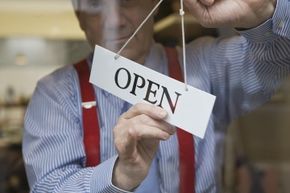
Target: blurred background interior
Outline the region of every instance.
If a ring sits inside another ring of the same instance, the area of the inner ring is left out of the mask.
[[[69,0],[0,0],[0,150],[0,193],[25,193],[29,191],[26,179],[21,153],[21,140],[25,110],[38,79],[64,65],[73,63],[85,57],[90,51],[83,34],[79,28]],[[290,80],[287,79],[272,100],[257,110],[237,120],[229,127],[225,145],[225,152],[221,152],[225,155],[224,176],[225,193],[267,193],[290,193],[290,187],[290,104]],[[180,20],[178,14],[179,0],[168,0],[163,3],[156,18],[155,31],[156,40],[166,45],[177,45],[181,43]],[[228,29],[205,29],[198,24],[193,17],[186,15],[185,21],[186,31],[186,40],[190,41],[202,35],[219,36],[227,36],[235,33]]]

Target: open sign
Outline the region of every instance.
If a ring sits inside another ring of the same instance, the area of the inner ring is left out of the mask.
[[[116,54],[108,50],[96,45],[95,49],[90,81],[91,83],[132,104],[134,104],[145,101],[163,108],[168,112],[167,122],[185,130],[201,138],[203,138],[215,100],[215,96],[190,86],[189,85],[186,91],[183,83],[157,72],[135,62],[123,57],[115,58]]]

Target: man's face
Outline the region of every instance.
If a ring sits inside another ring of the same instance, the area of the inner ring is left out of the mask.
[[[88,41],[93,47],[97,44],[110,50],[116,52],[121,48],[145,18],[155,5],[156,0],[79,0],[79,6],[76,12],[82,29],[85,33]],[[140,63],[144,63],[145,58],[151,46],[153,33],[153,18],[150,18],[135,37],[130,42],[122,52],[121,55]]]

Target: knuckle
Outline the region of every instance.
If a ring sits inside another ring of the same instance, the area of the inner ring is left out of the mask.
[[[143,107],[143,104],[141,103],[136,103],[138,104],[134,105],[134,110],[138,112],[142,111]]]
[[[138,131],[134,128],[136,127],[131,127],[128,129],[128,133],[129,137],[136,138],[140,137],[139,136],[139,134]]]

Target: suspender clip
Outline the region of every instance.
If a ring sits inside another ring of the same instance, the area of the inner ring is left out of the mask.
[[[87,102],[82,102],[82,107],[85,109],[90,109],[95,106],[96,106],[96,101],[91,101]]]

